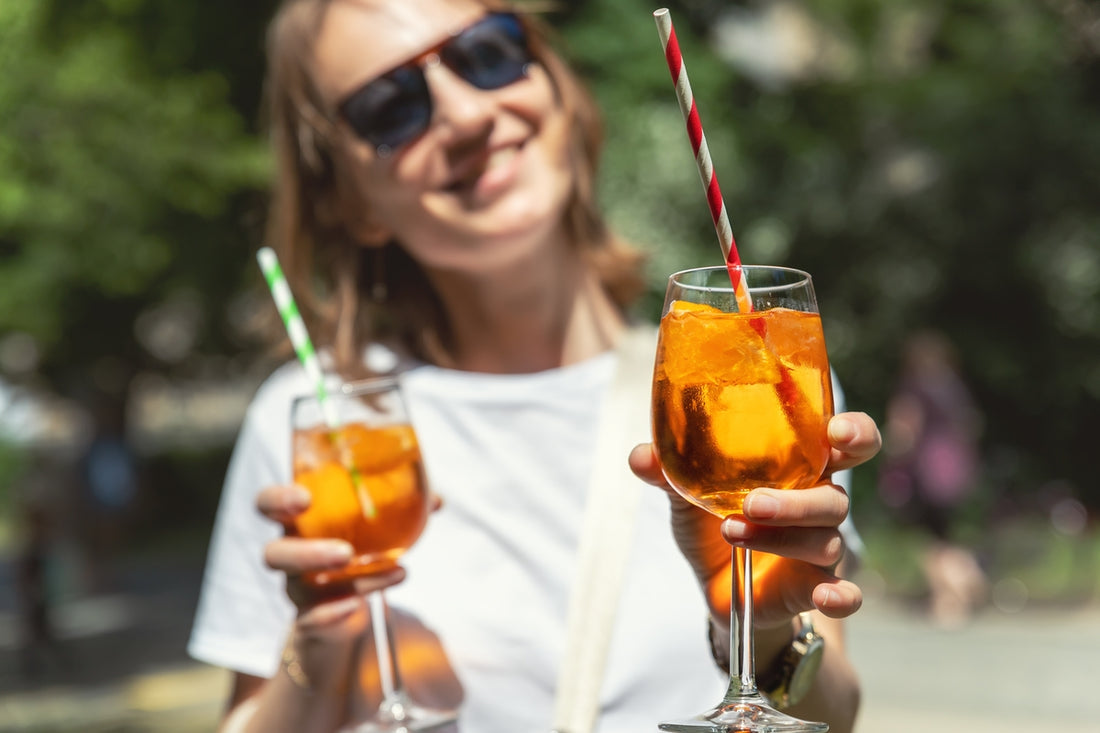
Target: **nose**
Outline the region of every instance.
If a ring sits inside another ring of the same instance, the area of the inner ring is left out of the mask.
[[[496,105],[491,93],[479,89],[460,77],[444,64],[436,62],[428,65],[425,71],[433,99],[434,113],[433,125],[437,125],[448,141],[460,141],[486,134],[492,126]]]

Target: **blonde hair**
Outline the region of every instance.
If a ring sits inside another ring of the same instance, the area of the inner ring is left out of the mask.
[[[370,341],[383,340],[413,357],[441,365],[450,364],[450,331],[445,311],[422,269],[396,241],[379,248],[362,247],[335,214],[336,176],[333,161],[334,120],[310,74],[313,43],[329,0],[286,0],[274,18],[268,32],[267,114],[276,167],[276,175],[265,239],[278,252],[304,318],[319,347],[331,348],[338,370],[350,379],[366,375],[362,352]],[[521,16],[535,60],[545,69],[570,120],[574,189],[564,212],[563,226],[571,242],[579,248],[613,301],[624,311],[644,290],[643,256],[611,233],[596,203],[596,171],[603,138],[601,120],[594,100],[574,73],[549,44],[549,30],[533,16]],[[480,0],[489,10],[507,9],[499,2]],[[384,289],[386,298],[373,297]]]

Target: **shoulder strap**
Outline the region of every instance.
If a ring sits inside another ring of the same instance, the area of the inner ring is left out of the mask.
[[[635,444],[635,426],[649,423],[650,388],[657,331],[651,326],[630,328],[617,347],[618,361],[614,377],[601,409],[578,555],[578,564],[569,602],[564,656],[558,679],[554,716],[554,732],[559,733],[590,733],[594,728],[598,712],[601,683],[622,583],[630,553],[635,516],[641,491],[627,465],[627,455]]]

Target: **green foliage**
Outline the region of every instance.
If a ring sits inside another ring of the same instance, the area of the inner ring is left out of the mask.
[[[17,518],[20,514],[20,503],[22,499],[17,488],[27,469],[30,462],[24,449],[11,443],[7,438],[0,438],[0,552],[9,546],[16,531]]]
[[[846,0],[785,5],[803,8],[815,32],[806,43],[815,51],[800,74],[776,82],[719,59],[741,51],[711,32],[727,12],[754,10],[769,4],[684,2],[669,4],[743,261],[798,266],[814,274],[834,364],[846,387],[849,405],[881,418],[905,334],[926,326],[942,330],[960,346],[962,365],[986,412],[986,442],[995,491],[1010,491],[1021,501],[1050,479],[1068,479],[1093,506],[1100,506],[1090,456],[1100,417],[1100,144],[1100,48],[1094,4],[1029,1],[981,2]],[[720,260],[705,201],[650,12],[627,0],[587,2],[564,23],[572,55],[582,64],[606,110],[609,140],[602,192],[616,225],[654,251],[651,314],[670,271]]]
[[[609,219],[615,229],[650,253],[654,287],[647,301],[648,316],[655,317],[663,295],[663,281],[669,273],[687,267],[713,263],[719,249],[708,208],[651,10],[627,0],[582,3],[580,9],[561,20],[565,42],[563,50],[591,87],[604,113],[607,143],[603,159],[601,196]],[[676,17],[676,30],[722,188],[726,196],[748,183],[736,173],[741,167],[737,128],[723,122],[718,102],[730,77],[696,35],[680,25],[681,18]],[[731,210],[731,219],[737,221],[737,210]]]
[[[25,449],[14,444],[6,438],[0,438],[0,507],[9,510],[15,500],[12,488],[26,471],[29,461]]]
[[[131,298],[136,306],[123,316],[133,320],[137,303],[158,298],[157,290],[178,266],[182,250],[206,250],[210,224],[226,214],[236,193],[264,182],[267,165],[263,147],[248,133],[238,114],[226,104],[227,84],[215,71],[162,75],[149,72],[132,37],[108,22],[85,30],[58,44],[48,43],[48,4],[40,0],[0,4],[0,43],[8,71],[0,90],[0,329],[31,333],[45,348],[47,358],[73,353],[53,349],[66,340],[87,295],[116,303]],[[112,3],[121,12],[135,3]],[[105,335],[105,343],[114,347],[118,340]],[[132,323],[118,323],[130,336]]]

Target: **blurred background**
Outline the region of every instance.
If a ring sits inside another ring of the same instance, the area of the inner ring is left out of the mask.
[[[852,649],[870,675],[865,732],[904,729],[878,722],[957,699],[960,712],[1035,693],[1027,665],[1045,674],[1061,723],[1034,730],[1093,730],[1100,710],[1083,686],[1100,643],[1100,492],[1094,468],[1100,424],[1100,3],[1093,0],[758,0],[669,2],[743,261],[797,266],[814,274],[830,352],[850,408],[870,412],[888,436],[883,453],[854,474],[853,511],[867,548],[858,572],[869,602],[852,623]],[[226,682],[219,672],[189,664],[183,652],[224,467],[245,405],[275,362],[254,327],[270,305],[252,257],[261,235],[269,168],[260,109],[264,26],[275,0],[245,0],[219,5],[152,0],[0,0],[0,612],[0,731],[194,731],[211,729]],[[650,253],[651,288],[639,314],[656,318],[668,272],[718,261],[718,246],[651,15],[654,6],[633,0],[562,1],[546,17],[604,107],[607,141],[600,198],[616,228]],[[925,722],[945,730],[982,731],[981,723],[963,713]],[[949,675],[968,659],[979,665],[962,680]]]

